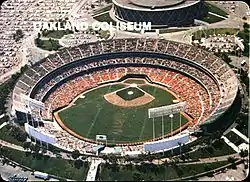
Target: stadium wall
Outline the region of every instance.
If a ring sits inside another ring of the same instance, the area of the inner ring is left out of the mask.
[[[175,136],[165,139],[157,141],[152,142],[148,142],[144,144],[144,150],[147,152],[152,152],[163,151],[171,149],[179,146],[179,144],[187,143],[189,140],[189,134],[182,134],[184,135],[179,135]]]
[[[42,132],[38,129],[31,126],[27,123],[25,123],[24,126],[25,126],[25,130],[29,136],[31,136],[36,139],[43,142],[53,145],[56,143],[56,139],[55,137],[48,134]]]

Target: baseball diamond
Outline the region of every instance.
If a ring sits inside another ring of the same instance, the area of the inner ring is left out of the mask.
[[[109,143],[121,144],[126,143],[140,142],[152,139],[153,138],[152,127],[152,119],[148,119],[148,108],[160,106],[167,104],[171,104],[175,97],[167,91],[164,87],[146,83],[136,87],[131,87],[131,84],[116,82],[118,83],[107,84],[93,89],[82,94],[67,107],[58,112],[59,121],[63,122],[68,129],[83,137],[94,141],[97,134],[104,133],[107,135]],[[187,123],[189,120],[182,115],[178,114],[174,116],[174,120],[173,130],[179,129],[179,117],[182,117],[182,125]],[[162,118],[158,118],[155,125],[157,133],[156,137],[161,137],[161,122]],[[165,134],[168,134],[171,130],[170,125],[170,121],[168,117],[164,117],[165,123]],[[135,93],[132,96],[127,93],[131,91]],[[117,104],[121,99],[123,102]]]

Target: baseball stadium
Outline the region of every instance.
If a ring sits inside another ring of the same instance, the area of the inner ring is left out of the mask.
[[[32,137],[68,151],[78,150],[82,153],[95,155],[97,147],[104,146],[110,153],[115,152],[125,156],[131,153],[157,152],[177,147],[182,143],[192,142],[194,138],[190,135],[194,129],[205,123],[215,123],[231,106],[234,102],[238,91],[238,80],[232,69],[220,58],[211,53],[194,46],[163,39],[139,38],[126,38],[100,41],[62,49],[55,53],[30,66],[17,82],[12,96],[13,100],[13,113],[17,120],[25,122],[25,130]],[[149,111],[154,109],[155,113],[160,108],[170,108],[170,114],[160,115],[156,117],[149,117]],[[174,106],[183,104],[186,106],[174,112]]]
[[[113,0],[113,7],[111,13],[111,17],[119,21],[126,22],[151,22],[153,26],[158,27],[179,26],[192,25],[195,19],[197,19],[201,16],[204,9],[204,4],[203,0],[159,0],[155,1],[151,0]]]

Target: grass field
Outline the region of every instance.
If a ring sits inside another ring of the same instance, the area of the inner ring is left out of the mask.
[[[59,116],[67,127],[84,137],[95,140],[95,136],[98,134],[106,134],[109,143],[136,142],[154,138],[152,132],[152,119],[148,119],[148,110],[149,108],[172,104],[174,97],[165,90],[157,87],[147,85],[139,87],[156,98],[153,101],[147,104],[138,107],[128,108],[121,107],[108,103],[103,97],[105,94],[113,92],[124,87],[122,84],[118,84],[101,87],[85,94],[85,98],[80,98],[75,102],[73,106],[63,111],[59,112]],[[162,118],[155,118],[155,132],[157,137],[161,136],[161,124]],[[169,133],[171,130],[171,123],[169,117],[165,115],[164,119],[165,123],[165,133]],[[179,123],[180,117],[177,113],[173,118],[173,129],[179,128]],[[186,123],[187,119],[182,116],[182,124]]]
[[[133,84],[145,84],[145,81],[143,80],[129,79],[127,80],[125,80],[124,83]]]
[[[7,148],[3,147],[1,151],[0,155],[3,155],[8,158],[20,164],[33,169],[39,171],[58,176],[69,179],[80,180],[86,179],[88,170],[90,165],[86,162],[84,162],[84,164],[81,168],[77,169],[74,164],[74,161],[71,160],[67,160],[59,158],[53,158],[48,156],[30,153],[12,149],[11,148]]]
[[[232,131],[229,132],[229,133],[224,136],[226,137],[233,143],[237,146],[238,146],[243,143],[245,143],[247,142],[235,133]]]
[[[150,181],[158,181],[175,179],[183,177],[185,177],[197,174],[211,170],[229,164],[229,162],[227,161],[218,161],[220,162],[216,162],[204,164],[205,163],[199,164],[193,164],[174,166],[164,164],[159,166],[148,164],[140,165],[136,166],[132,165],[121,166],[113,167],[106,164],[101,164],[100,169],[99,177],[101,181],[137,181],[141,180]]]
[[[23,144],[24,143],[19,141],[11,135],[10,130],[7,129],[7,126],[3,126],[5,127],[1,128],[0,133],[0,139],[10,143],[22,146]]]
[[[206,2],[205,1],[205,5],[208,9],[208,11],[219,15],[225,17],[227,17],[228,14],[223,10],[220,8],[210,3]]]
[[[236,28],[212,28],[210,29],[199,30],[193,33],[193,40],[199,40],[203,37],[209,37],[209,35],[214,35],[212,34],[219,35],[217,34],[233,35],[238,34],[236,33],[240,30]]]
[[[112,22],[112,25],[115,26],[116,25],[116,21],[115,21],[110,17],[109,12],[107,12],[100,15],[94,16],[92,17],[98,21],[103,22],[108,22],[108,23]]]
[[[52,38],[57,39],[61,39],[64,35],[73,34],[73,31],[67,30],[60,30],[54,31],[54,30],[52,31],[43,31],[42,34],[44,37]]]
[[[38,38],[34,40],[36,41],[35,42],[36,46],[42,49],[50,51],[54,50],[58,50],[61,46],[62,47],[59,43],[59,41],[57,40],[51,39],[47,40],[43,40]]]
[[[207,15],[207,16],[201,19],[201,20],[206,22],[209,23],[214,23],[224,20],[223,18],[210,14]]]
[[[210,157],[214,157],[233,154],[236,152],[234,150],[223,141],[216,145],[211,144],[212,150],[207,148],[209,147],[200,148],[193,152],[189,153],[189,156],[193,159],[206,158]]]
[[[146,94],[137,88],[135,87],[128,87],[130,88],[126,88],[121,90],[115,93],[118,95],[118,96],[125,100],[129,101],[135,99],[139,97],[141,97]],[[133,92],[133,94],[129,95],[129,92]]]

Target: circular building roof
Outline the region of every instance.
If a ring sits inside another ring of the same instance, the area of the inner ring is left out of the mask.
[[[174,6],[179,4],[185,1],[186,0],[130,0],[132,4],[143,7],[152,8],[160,8]]]

